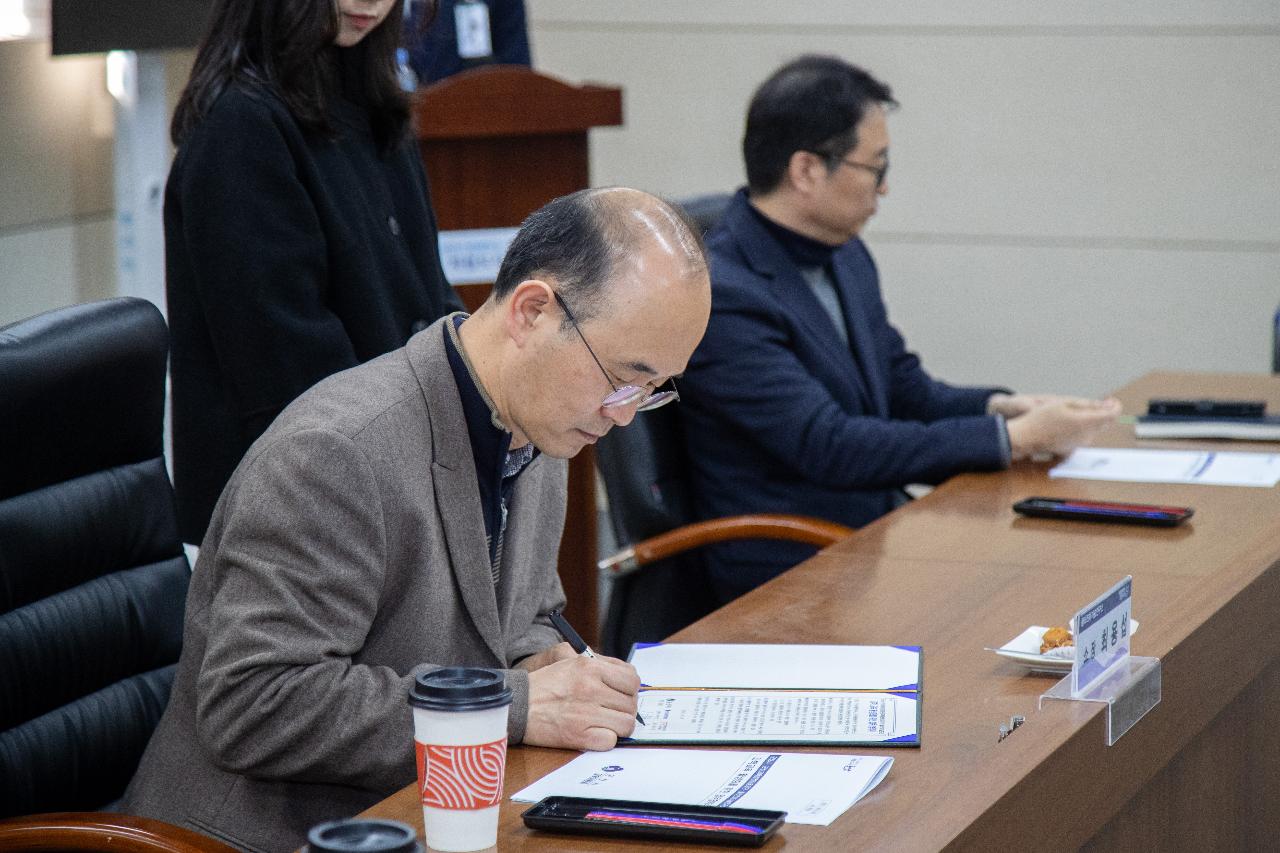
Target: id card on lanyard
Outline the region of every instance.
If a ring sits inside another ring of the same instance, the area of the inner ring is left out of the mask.
[[[489,8],[483,0],[463,0],[454,7],[458,56],[463,59],[484,59],[492,56],[492,42],[490,24]]]

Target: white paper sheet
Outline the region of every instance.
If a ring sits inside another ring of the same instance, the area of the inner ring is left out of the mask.
[[[585,753],[511,797],[517,802],[536,802],[547,796],[569,796],[776,810],[787,811],[787,822],[827,826],[877,785],[889,771],[894,759],[876,756],[693,750],[689,749],[615,749],[607,752]]]
[[[639,695],[639,712],[646,724],[637,727],[631,737],[634,742],[693,743],[722,742],[776,744],[794,743],[865,744],[892,741],[917,743],[918,694],[899,694],[823,691],[644,690]]]
[[[878,691],[917,689],[920,675],[920,654],[918,649],[893,646],[664,643],[634,648],[630,660],[646,686],[667,688],[684,687],[710,688],[828,690],[836,689]]]
[[[1263,487],[1274,487],[1280,480],[1280,454],[1144,449],[1081,448],[1049,472],[1050,477],[1139,482],[1200,484]]]

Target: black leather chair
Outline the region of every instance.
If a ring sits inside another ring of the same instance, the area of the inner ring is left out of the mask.
[[[733,196],[729,193],[713,193],[686,198],[676,201],[699,227],[704,235],[716,225],[731,201]]]
[[[625,658],[634,642],[657,642],[713,611],[718,603],[713,595],[698,547],[715,542],[743,538],[779,538],[824,547],[854,533],[850,528],[824,520],[798,516],[764,514],[695,521],[678,403],[637,415],[629,426],[611,431],[596,445],[596,459],[608,496],[611,522],[618,542],[628,544],[622,551],[600,561],[600,567],[612,580],[600,646],[606,654]]]
[[[180,647],[189,568],[178,536],[172,490],[164,463],[162,435],[168,332],[160,312],[145,300],[122,298],[56,310],[0,328],[0,608],[0,817],[51,811],[102,809],[119,799],[166,704]]]

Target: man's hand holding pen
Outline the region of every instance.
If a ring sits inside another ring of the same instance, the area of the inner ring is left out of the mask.
[[[597,750],[611,749],[620,737],[630,736],[637,723],[644,724],[638,713],[639,678],[633,665],[617,659],[596,655],[557,609],[548,612],[549,622],[566,641],[525,659],[520,665],[530,671],[529,712],[525,742],[538,745]]]
[[[618,738],[629,736],[636,726],[637,698],[640,680],[633,665],[617,659],[603,656],[585,657],[574,652],[568,643],[561,643],[521,662],[521,666],[530,670],[529,683],[529,710],[524,743],[534,745],[585,750],[606,750],[615,746]]]

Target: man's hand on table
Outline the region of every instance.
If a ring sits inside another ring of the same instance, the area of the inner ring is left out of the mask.
[[[1005,416],[1012,454],[1015,460],[1044,456],[1060,456],[1068,454],[1077,447],[1090,443],[1099,432],[1114,421],[1121,412],[1121,404],[1113,398],[1099,401],[1082,398],[1047,395],[994,395],[988,404],[988,410]],[[1020,409],[1019,414],[1009,414]]]
[[[567,643],[561,643],[522,661],[520,666],[529,670],[529,707],[524,744],[583,750],[606,750],[615,747],[618,738],[630,735],[635,726],[640,680],[633,666],[618,659],[601,656],[589,658],[574,654]]]
[[[998,391],[987,399],[987,414],[1000,414],[1009,420],[1041,407],[1066,402],[1073,402],[1088,405],[1095,405],[1104,401],[1097,401],[1086,398],[1054,394],[1008,394]]]

